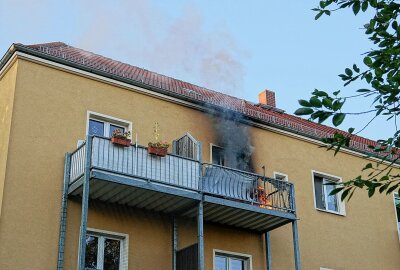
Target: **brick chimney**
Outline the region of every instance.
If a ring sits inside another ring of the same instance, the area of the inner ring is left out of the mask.
[[[263,105],[265,105],[276,108],[275,92],[271,91],[267,89],[265,89],[265,90],[260,93],[259,93],[258,97],[259,99],[259,103]]]

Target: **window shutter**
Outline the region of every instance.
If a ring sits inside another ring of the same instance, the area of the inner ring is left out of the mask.
[[[186,133],[185,135],[178,139],[173,141],[173,152],[174,154],[193,159],[198,159],[199,149],[198,150],[199,144],[199,142],[192,137],[189,133]]]

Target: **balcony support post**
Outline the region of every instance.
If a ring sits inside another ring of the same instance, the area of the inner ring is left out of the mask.
[[[176,270],[177,268],[177,257],[178,239],[178,226],[176,217],[173,217],[172,220],[172,256],[173,254],[172,263],[172,270]]]
[[[204,234],[203,229],[204,231],[203,224],[203,199],[199,202],[198,207],[198,215],[197,219],[198,227],[198,270],[204,270]]]
[[[86,243],[87,223],[88,215],[89,193],[90,170],[91,166],[92,146],[92,137],[88,136],[86,138],[85,168],[84,169],[82,199],[81,222],[80,229],[80,233],[78,257],[78,270],[85,270],[85,255]]]
[[[266,262],[267,270],[272,270],[272,258],[271,247],[270,236],[270,232],[266,232],[265,235],[266,254]]]
[[[299,244],[298,233],[297,220],[293,220],[295,221],[292,221],[293,240],[294,250],[295,268],[295,270],[301,270],[300,257]]]
[[[67,214],[68,192],[69,180],[70,182],[71,154],[69,153],[68,152],[65,156],[64,170],[63,187],[60,218],[59,240],[58,251],[57,270],[63,270],[64,268],[64,258],[65,238],[66,226]]]

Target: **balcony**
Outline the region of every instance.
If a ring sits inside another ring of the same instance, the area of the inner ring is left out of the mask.
[[[293,184],[259,175],[216,165],[209,164],[175,155],[170,154],[165,157],[160,157],[148,154],[146,148],[136,145],[126,147],[114,146],[108,138],[90,137],[88,142],[82,145],[71,154],[66,166],[69,173],[68,188],[68,196],[83,196],[84,189],[85,173],[89,182],[88,195],[90,199],[130,206],[173,215],[194,218],[198,215],[198,203],[203,201],[203,209],[204,221],[231,226],[253,231],[266,232],[290,222],[296,219],[294,191]]]

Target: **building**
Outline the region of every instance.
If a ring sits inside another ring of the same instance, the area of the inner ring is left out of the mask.
[[[140,269],[144,270],[163,269],[252,270],[271,269],[398,270],[400,263],[400,250],[398,230],[399,210],[397,200],[397,216],[393,196],[376,196],[370,199],[362,192],[355,194],[350,203],[341,203],[337,196],[328,196],[330,188],[322,183],[348,179],[356,175],[367,161],[363,158],[371,140],[355,136],[349,148],[343,149],[336,157],[320,148],[319,138],[332,134],[337,130],[295,117],[276,108],[274,93],[268,90],[261,92],[257,104],[226,95],[116,61],[57,42],[37,45],[13,44],[0,61],[0,269]],[[150,155],[144,146],[154,140],[154,124],[159,123],[160,138],[170,142],[169,154],[164,157]],[[132,144],[127,147],[114,145],[109,138],[115,128],[132,132]]]

